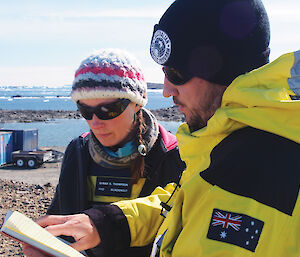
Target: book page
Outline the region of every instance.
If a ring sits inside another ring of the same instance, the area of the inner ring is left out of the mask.
[[[71,247],[61,241],[40,226],[32,220],[24,215],[16,211],[12,212],[10,210],[7,214],[7,217],[5,217],[4,222],[2,226],[1,231],[24,242],[34,246],[57,257],[83,257],[83,255]]]

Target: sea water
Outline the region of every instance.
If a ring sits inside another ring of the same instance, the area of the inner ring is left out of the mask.
[[[71,86],[65,86],[53,88],[49,87],[42,87],[34,86],[36,87],[18,86],[13,87],[9,86],[0,86],[0,109],[14,110],[18,109],[25,110],[76,110],[77,108],[70,96]],[[172,98],[164,98],[162,95],[162,89],[148,89],[148,102],[146,106],[147,109],[154,109],[165,108],[173,105]]]
[[[69,96],[71,88],[70,86],[66,86],[57,88],[45,87],[6,87],[2,86],[0,89],[0,109],[17,110],[17,109],[28,110],[76,110],[76,106]],[[0,128],[5,129],[38,129],[39,137],[38,136],[39,146],[67,146],[72,139],[89,130],[89,127],[84,119],[57,119],[44,122],[22,123],[6,123],[0,124]],[[150,89],[148,92],[148,102],[145,108],[152,109],[158,109],[172,106],[173,102],[171,98],[163,98],[161,89]],[[180,122],[167,122],[159,121],[164,127],[172,133],[175,134]]]
[[[54,146],[67,146],[70,141],[74,138],[80,135],[85,132],[89,131],[89,127],[84,119],[57,119],[52,121],[46,122],[20,123],[6,123],[2,124],[2,129],[38,129],[38,134],[39,146],[45,146],[49,147]],[[159,123],[172,133],[175,134],[180,123],[181,122],[172,122],[174,121],[167,122],[163,121],[159,121]]]

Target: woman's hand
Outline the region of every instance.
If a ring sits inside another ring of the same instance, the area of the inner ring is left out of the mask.
[[[55,236],[65,235],[66,236],[71,236],[77,241],[69,245],[79,251],[80,251],[92,248],[97,246],[101,242],[100,237],[95,226],[89,216],[85,214],[77,214],[73,215],[48,215],[41,218],[36,221],[36,223],[45,228],[49,232]],[[24,244],[23,249],[25,255],[31,257],[42,257],[47,256],[32,247]]]
[[[27,244],[24,244],[23,242],[22,246],[24,255],[28,257],[48,257],[50,256],[43,253],[35,248]]]

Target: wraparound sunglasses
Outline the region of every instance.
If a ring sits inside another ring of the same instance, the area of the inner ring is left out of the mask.
[[[131,101],[128,99],[119,99],[116,101],[111,103],[105,104],[99,104],[98,106],[92,107],[82,104],[78,101],[77,100],[77,105],[78,109],[83,117],[87,120],[91,120],[94,113],[99,119],[104,120],[114,119],[121,114],[122,114],[127,107]]]
[[[164,65],[162,69],[166,77],[172,84],[177,85],[181,85],[185,84],[189,79],[190,81],[190,77],[185,76],[183,73],[176,69],[172,67],[165,66]]]

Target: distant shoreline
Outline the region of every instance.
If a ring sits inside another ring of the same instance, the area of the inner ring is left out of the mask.
[[[16,122],[21,123],[44,122],[49,121],[55,119],[80,119],[82,118],[81,114],[77,111],[69,110],[71,111],[61,110],[10,110],[0,109],[0,123],[11,123]],[[183,114],[179,112],[178,108],[175,106],[172,107],[152,110],[150,111],[155,115],[158,120],[167,121],[184,121],[185,119]]]

